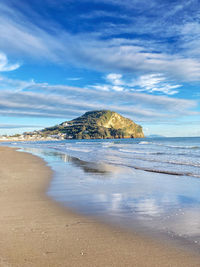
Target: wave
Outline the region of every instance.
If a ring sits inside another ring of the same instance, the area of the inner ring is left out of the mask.
[[[71,156],[77,156],[86,161],[95,162],[102,162],[110,164],[125,166],[150,172],[160,173],[172,175],[186,175],[200,178],[200,164],[199,151],[200,147],[199,143],[185,143],[181,142],[173,143],[157,141],[143,141],[145,140],[137,141],[131,140],[128,144],[126,140],[115,141],[111,140],[102,142],[103,141],[90,141],[65,142],[57,143],[59,142],[34,142],[23,142],[24,147],[28,145],[44,148],[59,150]],[[11,142],[13,146],[15,143]]]
[[[66,147],[66,151],[71,150],[71,151],[82,152],[88,153],[92,151],[93,150],[82,148],[68,147]]]
[[[136,169],[144,170],[144,171],[156,173],[171,175],[178,176],[189,176],[193,177],[200,178],[200,175],[186,172],[170,171],[163,170],[153,169],[147,168],[133,167]]]
[[[166,163],[168,163],[178,165],[182,165],[196,167],[200,167],[200,164],[196,164],[188,162],[182,162],[170,161],[166,161]]]
[[[189,153],[187,152],[189,151],[178,153],[177,152],[177,151],[172,152],[162,150],[164,151],[160,152],[162,151],[156,151],[154,152],[137,150],[125,149],[120,149],[118,150],[124,153],[127,153],[135,155],[139,154],[148,155],[156,155],[160,156],[158,155],[174,156],[183,156],[187,158],[189,157],[189,158],[193,157],[191,158],[198,158],[200,157],[199,154]]]
[[[114,165],[118,165],[131,168],[138,170],[142,170],[143,171],[155,173],[162,174],[177,176],[188,176],[198,178],[200,178],[200,175],[198,174],[196,174],[188,172],[173,171],[169,171],[160,169],[156,169],[144,167],[137,166],[126,164],[120,164],[114,163]]]
[[[152,155],[163,155],[167,153],[161,152],[154,152],[146,151],[132,150],[123,149],[119,149],[119,151],[127,153],[141,154]]]
[[[139,166],[121,162],[120,163],[112,162],[113,161],[109,162],[108,161],[103,163],[114,165],[127,167],[137,169],[135,170],[140,170],[148,172],[158,173],[162,174],[178,176],[189,176],[193,177],[200,178],[200,174],[187,171],[182,171],[182,172],[178,170],[171,171],[166,170],[167,166],[163,166],[163,168],[166,168],[166,169],[159,169],[148,167]],[[200,167],[200,164],[193,164],[185,162],[166,161],[162,161],[147,159],[139,157],[135,157],[135,159],[136,159],[149,162],[156,162],[161,163],[168,164],[185,165],[193,167]],[[66,150],[85,152],[91,152],[91,150],[87,150],[82,148],[77,148],[73,147]],[[89,163],[88,164],[94,163],[94,160],[88,161],[88,159],[85,161]],[[81,157],[77,157],[77,159],[81,161],[82,160]],[[58,147],[54,147],[54,149],[58,149]],[[65,150],[65,153],[69,152]]]
[[[99,142],[95,141],[94,142],[91,138],[91,142],[85,141],[82,140],[84,139],[80,139],[80,141],[77,141],[73,144],[76,144],[81,145],[79,144],[83,145],[87,144],[91,145],[95,144],[99,144]]]
[[[200,147],[200,146],[178,146],[168,145],[166,146],[172,148],[185,149],[199,149]]]
[[[200,168],[198,167],[200,167],[200,163],[196,163],[188,162],[180,161],[164,160],[152,159],[139,157],[135,156],[137,157],[134,157],[134,159],[140,160],[148,162],[154,162],[166,164],[181,165],[189,166],[194,167]]]
[[[181,145],[173,145],[161,143],[153,142],[146,141],[142,141],[137,144],[142,145],[146,145],[150,144],[151,145],[165,147],[170,148],[185,149],[200,149],[200,146],[198,145],[190,145],[192,146],[188,145],[189,146],[185,145],[187,146]]]
[[[181,146],[175,145],[170,145],[158,143],[152,143],[154,142],[150,143],[157,146],[160,146],[170,148],[185,149],[200,149],[200,146],[187,146],[179,145]]]
[[[152,142],[145,141],[142,141],[138,143],[143,145],[147,144],[152,144]]]

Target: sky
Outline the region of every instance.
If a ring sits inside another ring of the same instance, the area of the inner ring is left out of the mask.
[[[54,125],[77,117],[90,110],[109,109],[129,118],[143,126],[145,135],[182,136],[200,136],[200,4],[195,0],[102,0],[31,0],[0,0],[0,135],[18,133],[35,130]]]

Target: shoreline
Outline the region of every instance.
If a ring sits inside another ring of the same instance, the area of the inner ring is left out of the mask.
[[[0,217],[0,266],[91,266],[188,266],[199,266],[200,258],[198,255],[170,247],[158,241],[140,235],[136,233],[131,233],[114,226],[106,225],[95,220],[75,213],[69,209],[63,207],[46,195],[46,190],[53,175],[51,170],[42,159],[30,154],[23,152],[17,152],[15,148],[0,147],[0,176],[1,180],[0,197],[0,206],[1,210]]]

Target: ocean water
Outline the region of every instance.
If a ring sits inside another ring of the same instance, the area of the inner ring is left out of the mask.
[[[119,224],[123,227],[135,230],[139,228],[157,234],[163,234],[178,240],[184,240],[187,244],[191,244],[200,248],[200,137],[194,137],[192,138],[155,138],[137,139],[105,140],[75,140],[40,142],[29,142],[9,143],[9,145],[21,148],[23,150],[39,156],[46,160],[54,171],[54,177],[49,187],[47,194],[55,200],[83,214],[95,216],[100,220],[112,223]]]

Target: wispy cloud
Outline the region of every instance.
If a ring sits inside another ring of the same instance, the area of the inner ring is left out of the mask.
[[[67,78],[66,80],[73,81],[77,81],[83,79],[80,77],[69,77],[71,78]]]
[[[50,85],[46,83],[25,82],[21,81],[22,87],[20,91],[20,81],[8,79],[2,77],[0,84],[0,89],[2,81],[4,84],[3,89],[0,90],[0,115],[13,116],[24,116],[47,117],[65,118],[66,119],[81,115],[83,113],[89,110],[100,109],[111,109],[139,121],[151,121],[166,120],[184,116],[199,115],[199,113],[192,110],[199,104],[195,101],[175,98],[165,96],[151,95],[143,93],[127,91],[105,91],[86,88],[72,87],[64,85]],[[6,90],[6,82],[8,82],[8,87]],[[115,76],[116,78],[120,78],[119,76]],[[10,86],[12,83],[12,89]]]
[[[151,93],[158,92],[163,94],[172,95],[173,95],[179,92],[177,89],[181,87],[183,85],[169,83],[166,78],[163,74],[152,74],[139,76],[138,78],[133,79],[125,80],[121,74],[109,73],[104,79],[108,82],[105,84],[100,84],[92,85],[89,87],[94,88],[99,90],[108,91],[125,91],[130,90],[136,92],[146,92]]]
[[[26,89],[30,86],[35,84],[36,83],[32,80],[28,81],[19,80],[15,79],[10,79],[4,76],[1,76],[0,74],[0,90],[6,90],[19,91],[23,91],[21,90]]]
[[[138,5],[134,5],[132,1],[107,1],[110,4],[123,6],[123,10],[129,7],[138,15],[142,9],[144,13],[137,22],[137,18],[129,20],[125,25],[123,21],[121,24],[109,22],[104,29],[99,21],[98,27],[89,32],[85,31],[74,33],[58,22],[53,20],[52,18],[48,19],[48,30],[45,26],[46,19],[32,10],[26,4],[26,10],[22,12],[14,6],[7,3],[0,3],[0,33],[1,37],[0,48],[10,54],[14,53],[23,57],[31,57],[40,60],[44,59],[59,63],[68,63],[101,71],[118,72],[127,72],[141,75],[148,74],[162,73],[171,78],[186,81],[200,81],[200,61],[193,54],[198,52],[199,42],[188,39],[190,35],[187,28],[189,17],[184,11],[182,16],[181,11],[186,9],[185,4],[181,5],[177,3],[173,5],[173,10],[183,22],[182,26],[176,19],[171,26],[169,18],[171,9],[157,1],[146,2],[142,1],[133,1]],[[171,36],[175,36],[177,40],[175,45],[166,40]],[[155,15],[155,22],[148,16],[149,12]],[[158,41],[154,33],[159,33],[160,38],[164,42]],[[31,17],[37,18],[37,23],[32,21]],[[121,90],[118,84],[115,90]],[[160,15],[160,10],[163,11],[164,16]],[[143,28],[138,24],[142,22]],[[156,4],[160,6],[155,9]],[[25,11],[30,15],[26,16]],[[160,36],[163,31],[164,36]],[[177,49],[173,48],[177,45]]]
[[[26,128],[42,128],[41,124],[40,126],[38,125],[31,125],[17,124],[0,124],[0,129],[11,129]]]
[[[149,75],[143,75],[139,77],[139,78],[132,82],[132,86],[137,87],[135,88],[139,87],[140,88],[135,90],[140,91],[144,91],[152,93],[153,92],[161,92],[165,94],[172,95],[178,93],[177,87],[178,88],[180,88],[182,86],[178,84],[170,84],[164,76],[165,75],[159,74],[151,74]],[[174,90],[175,89],[177,90]]]
[[[9,63],[7,57],[4,53],[0,52],[0,72],[11,71],[12,71],[20,67],[21,66],[17,63],[13,64]]]

